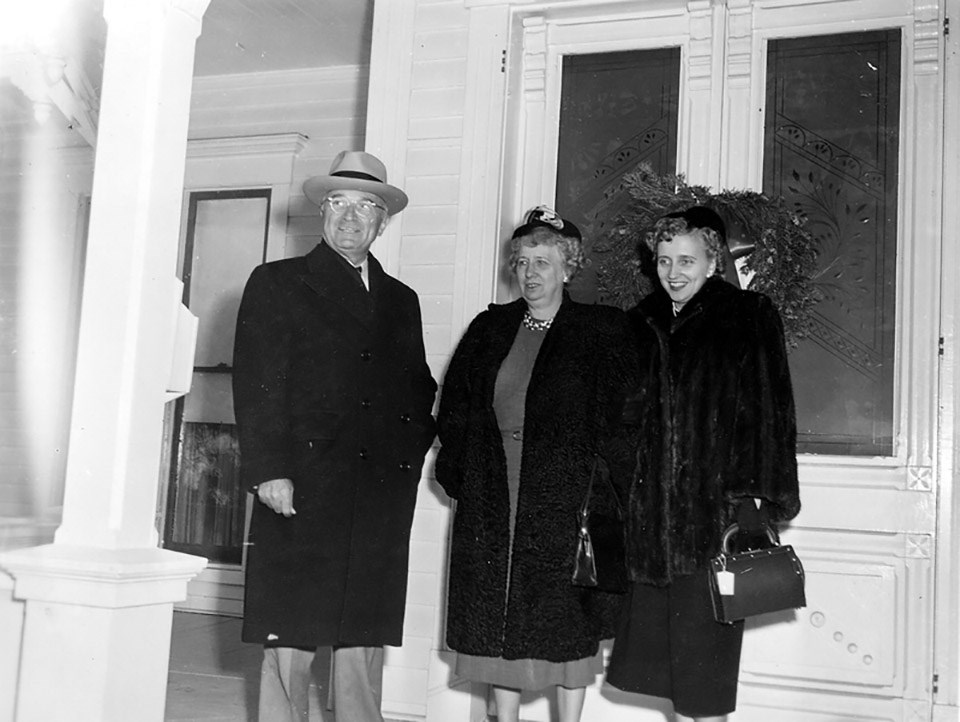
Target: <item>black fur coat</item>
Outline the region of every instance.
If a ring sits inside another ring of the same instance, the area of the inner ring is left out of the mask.
[[[741,290],[714,276],[674,317],[669,296],[659,288],[628,313],[639,339],[638,349],[648,376],[636,401],[641,425],[636,478],[630,496],[628,556],[634,580],[660,585],[704,567],[708,559],[717,553],[723,530],[736,518],[737,502],[753,497],[762,499],[765,513],[773,522],[792,519],[800,510],[797,475],[795,410],[781,320],[771,301],[761,294]]]
[[[595,452],[602,453],[624,500],[632,473],[635,433],[619,433],[623,399],[636,374],[636,348],[625,314],[610,307],[581,305],[565,298],[536,358],[526,398],[519,494],[513,549],[509,548],[509,504],[505,453],[492,402],[497,373],[516,336],[526,306],[522,300],[504,305],[493,305],[474,320],[458,346],[445,377],[438,415],[440,445],[435,478],[456,502],[449,575],[447,642],[452,649],[474,655],[568,661],[596,654],[599,640],[613,636],[621,596],[573,587],[571,577],[577,534],[577,514],[587,487]],[[610,505],[612,490],[597,477],[594,500]]]

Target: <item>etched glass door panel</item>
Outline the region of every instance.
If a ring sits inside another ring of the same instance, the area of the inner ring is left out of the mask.
[[[184,302],[200,320],[191,393],[177,402],[173,421],[170,478],[165,522],[164,547],[207,557],[214,562],[241,564],[246,494],[239,481],[239,455],[232,400],[232,361],[236,318],[243,287],[253,268],[264,260],[271,190],[253,190],[192,192],[190,196],[183,262]]]
[[[815,333],[790,355],[798,418],[798,451],[808,453],[860,455],[891,455],[893,451],[893,421],[900,73],[900,30],[773,40],[768,46],[766,122],[764,144],[764,192],[781,197],[804,217],[819,246],[817,285],[825,297],[815,308]]]
[[[678,111],[680,76],[680,48],[668,48],[584,55],[567,55],[563,60],[558,152],[556,204],[558,212],[575,223],[583,233],[585,250],[589,259],[593,240],[600,236],[605,223],[614,217],[626,200],[622,193],[622,177],[643,162],[649,163],[657,174],[673,174],[676,170]],[[597,294],[595,269],[590,263],[570,287],[572,298],[584,302],[604,301]]]

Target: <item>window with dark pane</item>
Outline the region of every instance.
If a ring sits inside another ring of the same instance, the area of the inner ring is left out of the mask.
[[[589,260],[594,241],[627,200],[622,193],[623,177],[643,162],[649,163],[657,174],[676,173],[678,111],[680,72],[680,48],[669,48],[585,55],[568,55],[563,60],[557,175],[556,207],[561,216],[571,219],[582,231]],[[589,265],[571,285],[570,292],[575,301],[598,302],[595,268]]]
[[[221,191],[198,191],[190,194],[182,271],[184,302],[200,320],[191,392],[175,403],[172,425],[171,465],[164,525],[164,547],[203,556],[214,562],[241,564],[245,517],[246,493],[240,483],[238,443],[232,403],[232,361],[236,318],[243,287],[253,268],[264,260],[271,195],[270,188]]]
[[[770,41],[768,48],[764,160],[764,192],[783,197],[805,220],[818,245],[818,285],[825,298],[814,309],[815,333],[790,355],[798,418],[798,452],[855,455],[893,455],[894,380],[900,72],[900,31],[890,30]]]

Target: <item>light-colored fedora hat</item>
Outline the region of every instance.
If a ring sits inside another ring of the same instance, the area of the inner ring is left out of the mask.
[[[356,190],[372,193],[378,196],[385,202],[389,216],[395,214],[406,208],[408,197],[401,189],[387,183],[387,173],[384,164],[373,155],[362,151],[342,151],[334,158],[328,175],[310,177],[303,183],[303,190],[308,199],[320,206],[326,195],[332,191],[343,190]]]

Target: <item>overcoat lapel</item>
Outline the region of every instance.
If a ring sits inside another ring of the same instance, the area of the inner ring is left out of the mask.
[[[352,277],[346,261],[339,257],[325,242],[321,242],[306,256],[308,273],[303,277],[304,282],[315,292],[326,300],[340,307],[348,314],[366,327],[372,327],[374,320],[374,300],[371,293],[366,290],[359,279]],[[374,264],[379,268],[379,264],[370,256],[370,265],[371,287],[373,287],[372,277]]]

